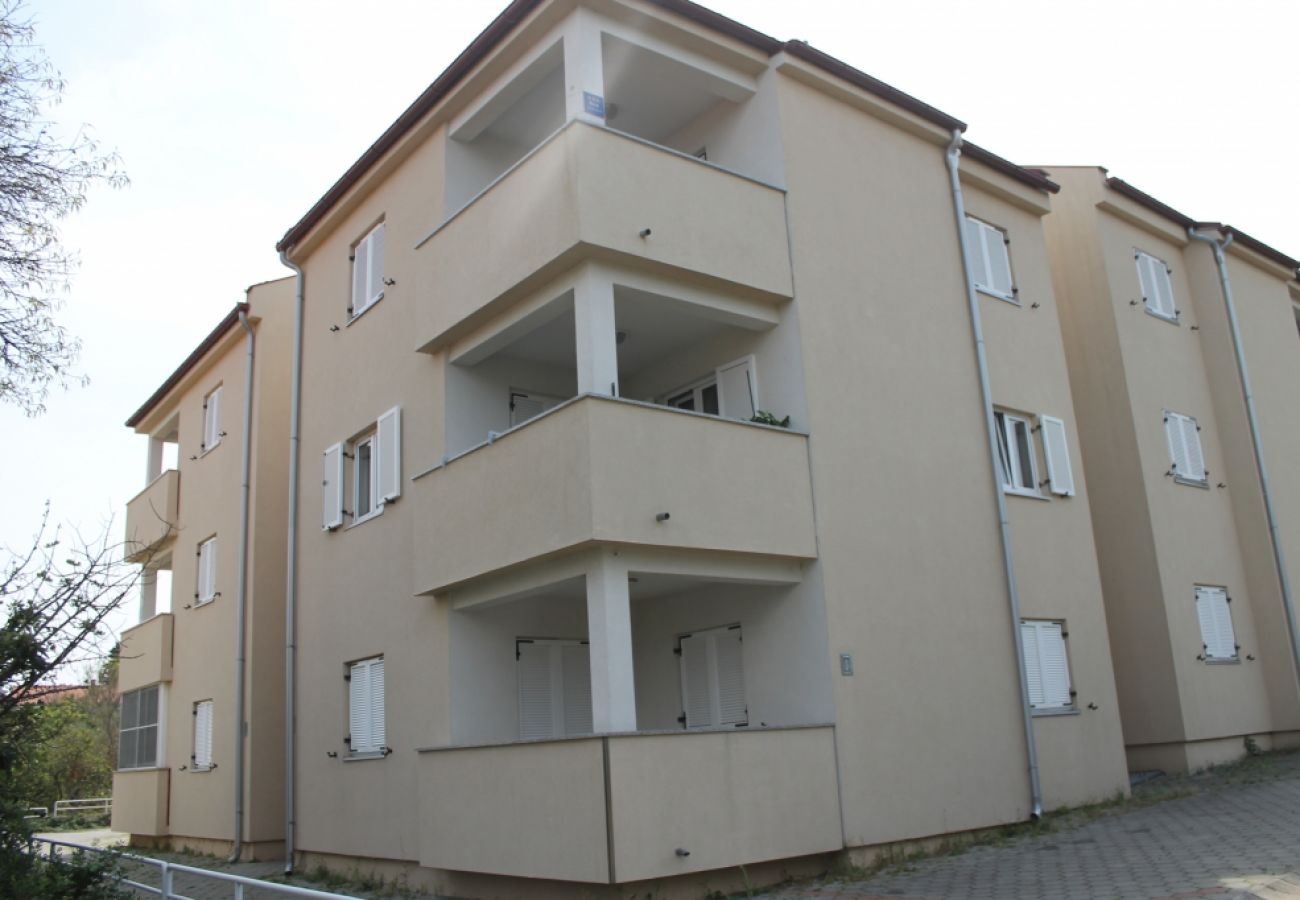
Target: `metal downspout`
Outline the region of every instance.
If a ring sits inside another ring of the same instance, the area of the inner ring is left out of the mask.
[[[241,856],[244,818],[243,792],[245,777],[246,702],[245,704],[247,625],[250,482],[254,361],[255,355],[255,335],[245,311],[240,311],[239,320],[247,335],[244,379],[243,428],[241,459],[240,520],[238,572],[236,682],[235,694],[236,700],[235,778],[234,834],[229,862],[237,862]]]
[[[965,228],[965,209],[958,168],[962,142],[961,130],[954,130],[946,155],[965,285],[971,319],[998,519],[1009,606],[1016,656],[1032,803],[1031,818],[1039,819],[1043,809],[1037,750],[1029,698],[1017,579],[1015,573],[1009,522],[1001,475],[993,405],[979,302],[970,273],[971,267]]]
[[[1235,235],[1230,230],[1222,242],[1201,234],[1189,227],[1188,232],[1190,238],[1210,245],[1213,251],[1221,285],[1235,358],[1248,420],[1254,458],[1264,503],[1268,528],[1288,629],[1288,635],[1297,677],[1300,677],[1300,641],[1297,637],[1297,627],[1292,595],[1273,505],[1269,478],[1264,458],[1253,395],[1239,330],[1239,325],[1224,252],[1233,241]]]
[[[305,276],[304,271],[281,251],[280,262],[295,272],[296,278],[291,383],[289,484],[286,566],[285,645],[285,859],[284,873],[291,874],[294,866],[295,824],[296,682],[295,678],[296,650],[297,537],[300,429],[301,371]]]

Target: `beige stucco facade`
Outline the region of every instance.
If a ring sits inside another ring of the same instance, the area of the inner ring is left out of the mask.
[[[236,687],[241,471],[248,336],[233,312],[154,398],[132,418],[136,432],[149,437],[148,488],[128,506],[128,553],[145,567],[139,624],[122,635],[119,689],[123,692],[158,692],[157,744],[145,758],[151,765],[120,770],[114,778],[114,826],[146,845],[192,846],[207,852],[229,852],[235,832]],[[244,857],[276,855],[282,849],[283,823],[284,546],[287,515],[286,489],[289,346],[293,282],[287,279],[251,287],[244,312],[255,337],[250,455],[247,603],[245,781],[242,837]],[[211,767],[195,766],[197,703],[211,702]],[[200,545],[215,538],[210,588],[200,570]],[[205,434],[206,408],[219,388],[219,410]],[[159,572],[170,576],[170,597],[159,597]]]
[[[1219,276],[1210,247],[1190,239],[1180,214],[1154,208],[1095,168],[1051,168],[1051,175],[1063,185],[1047,222],[1056,282],[1067,311],[1062,322],[1082,433],[1084,463],[1094,491],[1093,514],[1130,767],[1192,770],[1243,755],[1248,737],[1265,746],[1295,729],[1300,708],[1294,664]],[[1276,460],[1273,490],[1284,548],[1294,562],[1299,484],[1284,463],[1298,448],[1292,387],[1300,360],[1290,288],[1296,272],[1239,244],[1227,256],[1248,368],[1254,383],[1265,457]],[[1230,659],[1209,659],[1197,613],[1197,586],[1223,587],[1228,594],[1236,652]],[[1202,486],[1173,477],[1165,421],[1171,412],[1195,418],[1207,474]],[[1148,310],[1135,259],[1141,252],[1166,264],[1176,312],[1167,319]]]
[[[636,884],[690,897],[742,870],[768,880],[889,845],[1025,820],[1035,812],[1127,793],[1129,761],[1187,768],[1228,756],[1246,734],[1271,744],[1296,728],[1296,689],[1236,404],[1210,272],[1180,230],[1120,196],[1099,207],[1084,174],[1065,172],[1066,188],[973,147],[959,159],[962,222],[945,155],[960,123],[796,43],[780,44],[720,18],[641,0],[519,0],[281,243],[285,258],[303,273],[298,441],[289,444],[294,281],[273,282],[249,294],[258,335],[250,546],[246,835],[256,854],[290,843],[297,863],[376,871],[454,895],[613,895]],[[174,607],[131,630],[130,687],[165,686],[166,750],[156,766],[119,774],[123,823],[141,837],[207,847],[232,835],[234,765],[190,771],[192,705],[213,700],[215,747],[231,749],[241,333],[235,325],[141,414],[138,432],[180,443],[180,472],[151,476],[127,514],[139,561],[173,571]],[[1250,343],[1271,354],[1300,290],[1276,264],[1234,251]],[[1195,584],[1231,585],[1236,633],[1257,659],[1208,667],[1196,660]],[[1183,323],[1157,321],[1128,305],[1137,275],[1112,262],[1139,245],[1172,260]],[[1159,418],[1164,407],[1194,412],[1219,489],[1173,484]],[[1272,442],[1300,443],[1287,390],[1300,359],[1261,364],[1259,406]],[[199,541],[219,535],[216,599],[194,606]],[[223,384],[227,435],[198,454],[205,396]],[[1283,473],[1283,521],[1300,520],[1300,483]],[[287,541],[290,453],[298,472],[294,545]],[[983,245],[984,284],[968,245],[977,230]],[[982,391],[976,335],[987,359],[988,396]],[[174,529],[150,514],[175,507]],[[285,722],[286,675],[296,714]]]

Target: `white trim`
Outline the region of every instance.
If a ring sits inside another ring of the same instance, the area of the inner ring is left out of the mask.
[[[1042,499],[1046,499],[1038,488],[1037,457],[1032,427],[1028,416],[995,409],[995,422],[1000,424],[999,432],[1000,468],[1004,493]],[[1012,451],[1020,448],[1019,441],[1014,440],[1015,424],[1023,425],[1026,446],[1030,467],[1029,476],[1030,486],[1025,486],[1019,453]]]

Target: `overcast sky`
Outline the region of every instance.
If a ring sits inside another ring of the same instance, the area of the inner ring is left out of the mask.
[[[104,146],[118,150],[132,184],[121,191],[99,190],[64,230],[64,240],[82,259],[62,319],[85,342],[81,363],[91,386],[52,395],[47,413],[33,421],[0,406],[6,516],[0,522],[0,543],[16,548],[29,539],[47,498],[57,519],[96,533],[111,516],[120,533],[126,501],[144,486],[146,445],[121,425],[251,285],[284,274],[273,248],[276,241],[503,6],[504,2],[227,0],[221,4],[174,0],[43,0],[30,6],[42,45],[69,82],[64,103],[51,114],[68,127],[87,123]],[[799,38],[969,123],[969,138],[1022,164],[1098,164],[1192,217],[1227,221],[1290,255],[1300,255],[1296,38],[1300,31],[1300,3],[1289,0],[1093,0],[1087,3],[1020,0],[873,2],[717,0],[710,7],[778,39]]]

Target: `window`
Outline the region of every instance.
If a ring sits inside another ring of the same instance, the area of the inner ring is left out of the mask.
[[[1029,421],[1025,418],[1000,411],[995,413],[1003,487],[1007,492],[1038,496],[1035,456]]]
[[[386,754],[385,711],[385,681],[384,658],[377,657],[350,664],[348,668],[349,704],[349,732],[348,741],[351,752],[356,755]]]
[[[664,405],[682,409],[746,421],[753,419],[758,407],[754,356],[748,356],[719,367],[709,376],[671,392],[662,399]]]
[[[966,233],[971,266],[970,276],[977,290],[1016,303],[1018,290],[1014,285],[1008,252],[1009,240],[1003,230],[967,215],[966,220]]]
[[[677,651],[680,658],[680,671],[683,713],[679,719],[686,728],[729,726],[742,727],[749,723],[745,692],[742,652],[743,644],[740,624],[682,635],[679,639]]]
[[[1021,630],[1031,710],[1040,711],[1071,709],[1074,704],[1069,675],[1065,641],[1067,634],[1061,621],[1022,620]]]
[[[160,765],[161,688],[157,685],[124,693],[121,698],[118,769],[154,768]]]
[[[384,259],[385,224],[381,222],[354,247],[352,258],[352,301],[348,311],[354,319],[384,296],[384,279],[383,275]]]
[[[381,415],[374,427],[351,441],[334,444],[323,453],[322,494],[322,529],[331,531],[342,526],[345,516],[351,516],[355,524],[382,513],[385,504],[398,500],[401,490],[401,445],[400,408],[396,407]],[[345,507],[348,458],[352,460],[352,510],[348,511]]]
[[[586,641],[574,640],[519,638],[515,643],[518,692],[519,738],[524,739],[543,739],[591,733],[593,728],[590,683],[589,645]]]
[[[216,447],[220,442],[225,433],[221,429],[220,407],[221,393],[221,388],[219,385],[206,396],[203,405],[204,417],[203,435],[200,450],[206,452]]]
[[[1196,586],[1195,599],[1203,646],[1203,655],[1206,661],[1227,660],[1237,660],[1238,652],[1229,606],[1230,600],[1224,587]]]
[[[213,730],[213,700],[195,702],[193,709],[193,738],[191,760],[191,771],[205,772],[215,767],[212,760]]]
[[[195,596],[195,605],[201,605],[209,602],[219,595],[216,589],[215,582],[217,570],[217,540],[215,536],[200,543],[197,552],[197,580]]]
[[[1177,482],[1201,486],[1206,486],[1208,475],[1205,466],[1199,434],[1200,429],[1196,420],[1192,417],[1165,410],[1164,418],[1166,433],[1172,461],[1171,472]]]
[[[1178,313],[1175,307],[1170,276],[1171,270],[1165,262],[1141,250],[1135,250],[1135,256],[1144,305],[1149,313],[1176,322]]]

